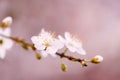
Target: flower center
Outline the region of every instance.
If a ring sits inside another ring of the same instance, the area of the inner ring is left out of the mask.
[[[43,50],[46,50],[50,45],[50,44],[49,40],[45,39],[47,40],[44,40],[45,49]]]
[[[70,41],[68,44],[69,46],[73,46],[73,45]]]

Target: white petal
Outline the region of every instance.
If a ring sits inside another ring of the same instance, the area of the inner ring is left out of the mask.
[[[3,34],[7,36],[10,36],[11,30],[10,28],[7,28],[5,29]]]
[[[40,31],[39,36],[44,37],[49,37],[50,33],[46,31],[43,29],[41,29],[41,33]]]
[[[35,48],[37,48],[39,50],[44,50],[46,46],[45,45],[35,44]]]
[[[8,39],[3,39],[3,47],[6,49],[11,49],[11,48],[13,45],[13,41]]]
[[[41,51],[41,55],[44,57],[47,57],[49,55],[45,52],[47,51]]]
[[[66,41],[63,37],[59,35],[58,37],[61,42],[65,43]]]
[[[0,28],[0,34],[3,34],[3,30],[4,29]]]
[[[6,54],[6,50],[3,48],[1,48],[0,51],[0,58],[3,59],[4,59]]]
[[[81,48],[81,49],[75,51],[78,53],[82,55],[86,55],[86,51]]]
[[[66,45],[66,47],[70,50],[68,51],[74,52],[77,50],[72,46]]]
[[[67,41],[71,41],[71,36],[69,32],[65,32],[65,38]]]
[[[61,49],[65,46],[64,45],[61,41],[56,39],[53,43],[52,46],[53,46],[57,49]]]
[[[48,53],[52,55],[54,55],[57,51],[58,50],[54,47],[48,47],[46,51]]]
[[[75,47],[82,47],[82,43],[73,41],[72,43],[73,43]]]
[[[37,36],[32,36],[31,39],[33,43],[37,43],[39,41],[39,37]]]

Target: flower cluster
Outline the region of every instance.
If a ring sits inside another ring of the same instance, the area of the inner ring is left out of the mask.
[[[5,17],[7,18],[3,19],[0,25],[0,58],[3,59],[5,58],[6,52],[8,50],[12,47],[13,43],[13,41],[19,44],[23,49],[27,50],[32,49],[36,54],[36,58],[40,60],[41,58],[41,54],[44,57],[48,57],[46,56],[50,55],[54,57],[59,56],[61,58],[65,58],[71,61],[77,62],[81,63],[82,67],[88,66],[87,65],[88,62],[97,64],[98,63],[102,62],[103,61],[103,57],[99,55],[97,55],[90,60],[83,59],[79,58],[77,58],[68,54],[66,54],[68,50],[71,53],[77,53],[81,55],[86,55],[86,51],[83,48],[82,43],[79,39],[72,35],[68,32],[66,32],[64,33],[64,37],[60,35],[56,36],[54,33],[46,31],[43,28],[41,31],[37,36],[33,36],[31,37],[32,43],[29,43],[27,42],[23,39],[18,37],[14,37],[10,36],[11,32],[11,30],[9,26],[12,24],[12,17]],[[61,65],[61,69],[62,71],[66,71],[67,67],[67,65],[62,62]],[[59,50],[61,50],[64,52],[59,52]]]
[[[12,47],[13,43],[13,41],[5,37],[10,36],[11,31],[9,27],[7,26],[10,26],[12,22],[12,18],[11,17],[7,17],[4,19],[3,20],[0,27],[0,58],[3,59],[5,58],[6,51],[10,49]]]
[[[82,47],[82,43],[68,32],[65,32],[65,38],[64,38],[60,35],[57,37],[55,37],[53,33],[45,31],[43,28],[38,36],[33,36],[31,39],[34,45],[37,50],[40,50],[40,53],[45,57],[49,54],[52,56],[56,56],[57,51],[65,47],[66,49],[74,53],[78,53],[82,55],[85,55],[86,53],[84,49]]]

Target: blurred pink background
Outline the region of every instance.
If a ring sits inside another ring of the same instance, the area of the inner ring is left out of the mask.
[[[68,31],[74,34],[78,34],[83,43],[83,46],[87,53],[87,55],[85,56],[78,56],[80,57],[89,59],[98,54],[102,55],[104,57],[104,61],[101,63],[97,65],[91,64],[87,67],[86,68],[82,68],[80,64],[78,63],[71,62],[67,60],[65,60],[65,62],[68,66],[68,71],[64,73],[60,69],[60,65],[61,63],[59,57],[55,58],[50,57],[42,59],[40,61],[36,59],[34,53],[31,51],[26,51],[22,49],[19,45],[15,44],[11,50],[7,52],[6,58],[4,60],[0,60],[0,80],[120,80],[120,72],[119,68],[120,64],[120,57],[119,59],[120,53],[120,1],[118,0],[0,0],[0,20],[7,16],[12,16],[14,20],[14,21],[11,27],[12,29],[12,36],[18,36],[24,38],[29,42],[31,42],[30,38],[32,37],[30,36],[36,35],[40,32],[41,28],[45,28],[47,30],[53,31],[57,34],[61,34],[62,36],[65,31]]]

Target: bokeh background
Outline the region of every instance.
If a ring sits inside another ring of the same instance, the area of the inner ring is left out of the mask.
[[[12,31],[12,36],[16,36],[21,37],[25,39],[29,42],[31,42],[30,38],[32,37],[30,36],[36,35],[40,32],[41,28],[45,28],[47,30],[53,31],[57,34],[59,34],[63,35],[65,31],[68,31],[79,36],[83,43],[83,46],[87,53],[87,55],[85,56],[77,56],[80,57],[89,59],[98,54],[102,55],[104,57],[104,61],[101,63],[97,65],[91,64],[90,63],[88,67],[82,68],[80,64],[78,63],[71,62],[67,60],[65,60],[65,62],[68,66],[68,71],[63,73],[60,69],[61,59],[60,61],[59,57],[55,58],[50,57],[39,60],[36,59],[34,53],[31,51],[26,51],[21,48],[18,44],[15,44],[12,49],[8,51],[5,59],[4,60],[0,60],[0,80],[120,80],[120,72],[119,68],[120,64],[120,13],[120,0],[0,0],[0,20],[7,16],[12,16],[14,20],[14,21],[11,27]]]

